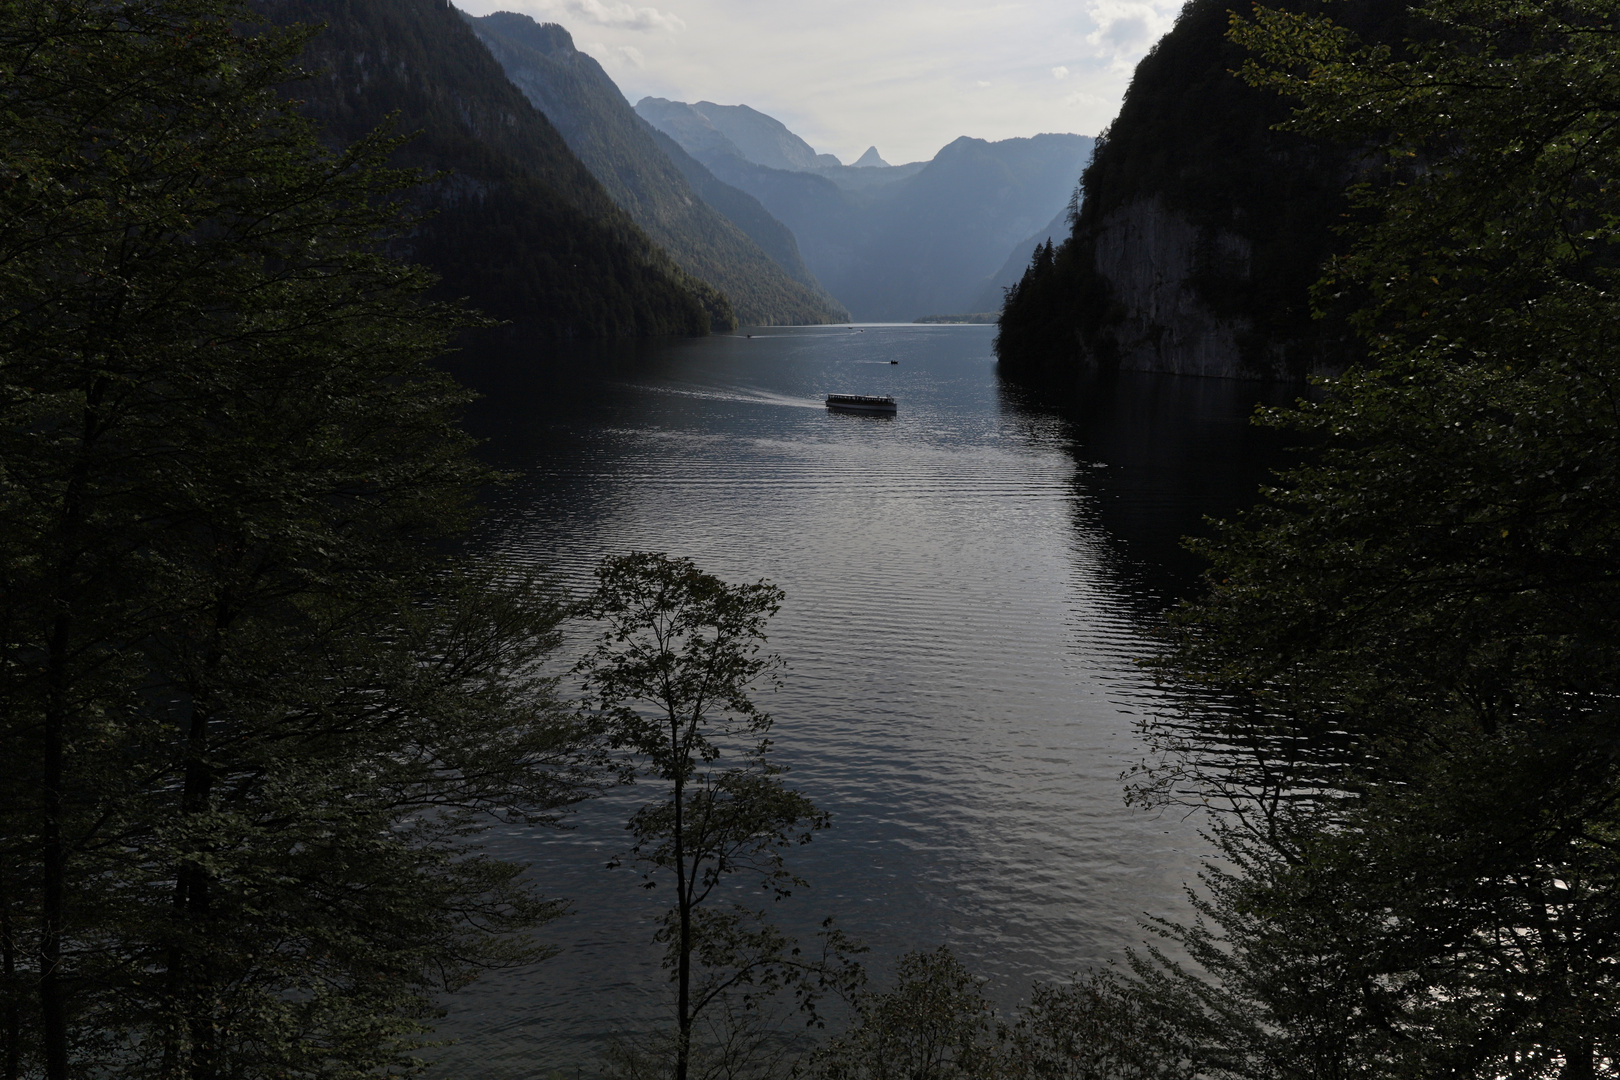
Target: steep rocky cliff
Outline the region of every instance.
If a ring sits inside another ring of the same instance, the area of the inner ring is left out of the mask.
[[[1288,378],[1341,366],[1353,355],[1353,343],[1341,318],[1313,318],[1309,290],[1338,239],[1335,229],[1345,211],[1344,188],[1356,175],[1352,151],[1272,129],[1287,116],[1289,104],[1270,92],[1251,89],[1233,75],[1246,56],[1225,38],[1230,5],[1224,0],[1190,0],[1174,27],[1139,64],[1117,119],[1101,139],[1081,181],[1082,200],[1070,235],[1059,248],[1039,253],[1006,299],[996,349],[1009,372],[1118,369],[1224,377]],[[1331,5],[1333,18],[1372,38],[1398,37],[1405,6],[1398,0],[1346,0]],[[1282,6],[1322,8],[1315,0],[1295,0]]]
[[[1245,354],[1245,341],[1252,336],[1252,321],[1243,313],[1220,314],[1197,287],[1201,261],[1212,258],[1223,265],[1236,286],[1252,278],[1253,244],[1247,236],[1227,229],[1195,225],[1185,213],[1170,208],[1160,196],[1147,196],[1122,206],[1094,224],[1093,265],[1120,303],[1110,328],[1121,366],[1136,370],[1210,376],[1244,375],[1254,363]]]

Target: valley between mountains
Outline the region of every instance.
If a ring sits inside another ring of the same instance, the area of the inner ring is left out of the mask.
[[[325,24],[304,58],[315,77],[292,90],[335,142],[351,142],[394,113],[394,130],[411,138],[395,155],[396,164],[422,169],[428,178],[412,195],[427,218],[400,247],[442,276],[440,291],[541,336],[572,338],[698,334],[749,325],[890,321],[999,310],[1004,289],[1018,280],[1035,246],[1067,232],[1067,210],[1094,140],[1077,134],[1044,134],[992,142],[963,135],[927,161],[889,164],[875,146],[850,165],[813,148],[778,121],[743,104],[685,103],[647,97],[633,107],[598,62],[576,46],[567,28],[506,11],[475,18],[434,0],[258,0],[274,23]]]

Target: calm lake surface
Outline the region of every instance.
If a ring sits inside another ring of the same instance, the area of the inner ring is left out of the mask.
[[[997,378],[988,326],[874,326],[773,329],[697,341],[539,350],[488,347],[463,358],[464,375],[486,394],[469,418],[491,461],[524,477],[498,494],[480,546],[502,558],[543,567],[581,591],[601,556],[640,549],[686,556],[730,581],[770,578],[788,594],[770,641],[790,664],[782,691],[768,698],[778,753],[796,785],[833,816],[833,827],[791,858],[810,885],[778,908],[782,922],[807,935],[827,913],[872,946],[871,967],[880,982],[901,952],[947,944],[1010,1006],[1037,980],[1063,979],[1144,939],[1143,916],[1180,913],[1203,851],[1194,823],[1126,807],[1119,774],[1143,755],[1133,727],[1159,700],[1133,660],[1148,653],[1155,618],[1194,583],[1198,567],[1176,541],[1246,503],[1280,457],[1275,437],[1246,423],[1256,401],[1290,396],[1254,383],[1130,376],[1060,393],[1016,387]],[[498,1077],[587,1072],[604,1037],[643,1028],[663,1015],[668,987],[649,939],[660,896],[639,889],[636,871],[604,867],[624,846],[623,821],[641,794],[629,788],[581,808],[572,831],[504,830],[490,838],[493,852],[526,860],[548,893],[572,898],[575,914],[542,931],[560,952],[534,968],[494,974],[454,998],[443,1030],[461,1041],[449,1056]],[[892,393],[900,403],[895,418],[828,413],[826,392]]]

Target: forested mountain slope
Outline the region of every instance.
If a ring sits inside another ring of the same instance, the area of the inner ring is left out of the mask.
[[[680,270],[611,199],[543,115],[528,102],[453,8],[437,0],[258,0],[259,7],[276,23],[326,24],[304,60],[317,77],[290,88],[333,141],[350,142],[398,111],[397,130],[416,137],[394,155],[395,164],[450,173],[417,190],[417,201],[437,214],[412,236],[405,254],[442,274],[442,294],[468,297],[475,307],[522,323],[526,332],[558,336],[690,335],[736,325],[730,304],[720,292]]]
[[[821,288],[799,260],[796,245],[787,258],[803,273],[797,280],[700,192],[658,145],[652,130],[632,109],[597,61],[576,49],[568,31],[558,25],[538,23],[525,15],[504,12],[467,20],[509,77],[553,125],[617,203],[688,272],[723,291],[731,301],[740,320],[750,324],[805,324],[847,320],[849,314]],[[724,203],[739,201],[711,190],[718,182],[711,177],[706,187]]]
[[[1036,259],[1010,297],[1002,316],[997,351],[1006,369],[1111,368],[1231,377],[1287,377],[1343,366],[1352,348],[1341,318],[1312,319],[1308,291],[1333,246],[1353,168],[1349,151],[1271,128],[1289,114],[1289,105],[1272,91],[1252,89],[1234,75],[1247,56],[1226,38],[1230,5],[1223,0],[1192,0],[1172,29],[1139,64],[1117,119],[1101,139],[1082,181],[1083,199],[1070,237],[1048,258]],[[1333,18],[1375,38],[1394,33],[1405,7],[1398,0],[1353,0],[1332,5]]]

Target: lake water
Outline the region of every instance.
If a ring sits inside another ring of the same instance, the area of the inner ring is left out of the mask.
[[[1119,775],[1143,754],[1133,726],[1159,699],[1133,661],[1149,652],[1155,618],[1195,581],[1196,567],[1177,539],[1246,503],[1279,455],[1273,437],[1245,422],[1266,387],[1228,381],[1129,376],[1059,392],[1018,388],[997,379],[989,326],[871,326],[773,329],[696,341],[556,349],[482,348],[462,361],[486,395],[469,418],[491,461],[525,475],[497,496],[480,545],[506,559],[544,567],[580,590],[603,555],[634,550],[668,551],[732,581],[770,578],[788,594],[770,642],[789,662],[783,689],[766,701],[792,782],[833,815],[833,827],[791,858],[811,886],[780,907],[784,923],[807,930],[828,913],[869,944],[878,981],[903,951],[947,944],[1010,1006],[1038,979],[1052,980],[1115,958],[1144,937],[1143,916],[1180,913],[1203,850],[1194,823],[1126,808]],[[496,853],[526,860],[549,893],[572,898],[576,913],[542,931],[559,955],[535,968],[492,975],[454,998],[444,1029],[461,1041],[451,1057],[498,1076],[587,1071],[603,1038],[657,1021],[669,993],[649,938],[659,896],[638,890],[635,871],[604,869],[621,847],[633,789],[583,807],[571,832],[508,830],[490,839]],[[900,405],[894,418],[828,413],[826,392],[893,393]]]

